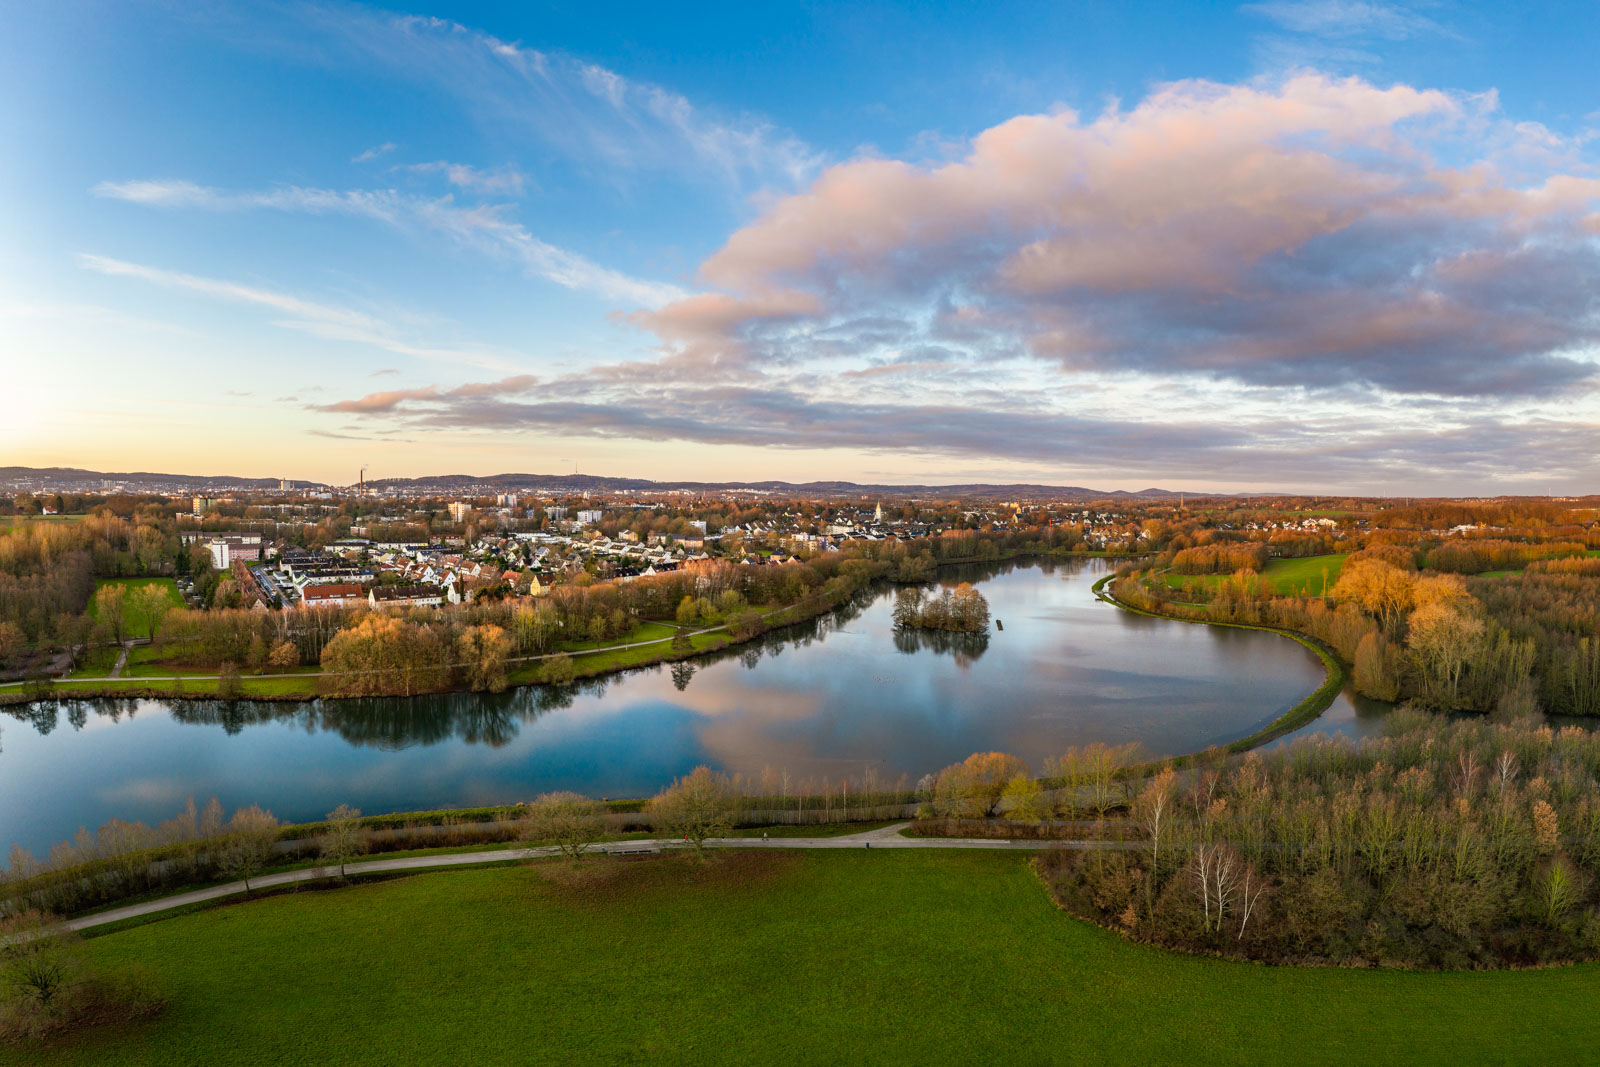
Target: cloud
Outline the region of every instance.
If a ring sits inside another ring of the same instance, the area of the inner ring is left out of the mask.
[[[457,98],[480,123],[502,135],[515,130],[526,133],[579,162],[610,174],[663,171],[755,188],[776,184],[791,188],[807,179],[821,162],[821,155],[796,137],[755,116],[713,114],[666,88],[629,78],[575,56],[525,47],[449,20],[344,7],[310,5],[301,9],[304,27],[315,37],[309,44],[319,52],[329,39],[391,73],[435,86]]]
[[[344,214],[369,218],[394,226],[436,231],[478,251],[517,262],[529,273],[567,288],[590,293],[629,307],[654,307],[685,298],[685,290],[670,284],[633,277],[595,263],[580,254],[543,241],[493,207],[459,205],[449,196],[431,199],[408,195],[392,189],[343,191],[292,186],[253,191],[224,191],[183,180],[141,180],[99,183],[92,190],[95,195],[153,207],[230,211],[262,209],[311,214]]]
[[[390,169],[421,174],[442,174],[452,184],[466,191],[490,195],[521,193],[525,183],[525,176],[512,165],[488,170],[476,168],[469,165],[440,160],[430,162],[398,165]]]
[[[304,299],[274,290],[153,267],[88,253],[78,255],[79,266],[105,275],[132,278],[165,288],[196,293],[208,297],[263,307],[289,316],[272,324],[326,339],[366,344],[401,355],[487,366],[504,366],[503,362],[491,353],[471,348],[445,347],[414,343],[393,325],[380,318],[362,311]]]
[[[964,158],[933,166],[869,157],[828,168],[804,191],[778,200],[701,264],[701,277],[714,288],[632,318],[660,338],[667,368],[718,374],[794,365],[836,353],[827,331],[861,314],[895,314],[923,323],[926,341],[950,345],[956,330],[973,359],[1024,352],[1070,373],[1134,373],[1328,389],[1373,388],[1405,394],[1467,396],[1550,395],[1593,377],[1600,334],[1600,253],[1594,240],[1600,181],[1585,174],[1548,173],[1534,184],[1512,184],[1488,161],[1442,167],[1429,151],[1440,142],[1502,137],[1493,99],[1307,73],[1274,84],[1224,85],[1194,80],[1160,87],[1137,106],[1087,118],[1072,112],[1015,117],[976,136]]]
[[[387,142],[366,150],[351,159],[351,163],[359,164],[373,161],[395,150],[397,146],[394,142]]]
[[[1225,420],[1185,414],[1177,417],[1071,413],[1027,403],[884,403],[862,398],[820,398],[800,389],[711,387],[652,391],[647,385],[568,381],[525,386],[513,380],[382,393],[316,409],[386,420],[410,430],[597,437],[791,449],[842,449],[879,454],[989,458],[1085,472],[1114,470],[1120,475],[1313,485],[1364,485],[1377,492],[1391,484],[1428,484],[1461,494],[1529,479],[1578,480],[1594,477],[1600,428],[1591,422],[1542,416],[1527,420],[1449,411],[1398,422],[1380,410],[1354,415],[1297,414],[1286,410],[1268,418]]]
[[[369,415],[393,413],[413,401],[435,401],[447,404],[457,400],[473,400],[523,394],[533,389],[539,381],[534,375],[514,375],[494,382],[470,383],[448,390],[442,390],[435,386],[375,392],[353,400],[321,405],[311,405],[313,410],[324,412]]]
[[[1243,5],[1242,10],[1263,16],[1287,31],[1331,38],[1374,37],[1390,40],[1401,40],[1419,36],[1450,36],[1449,32],[1437,22],[1401,5],[1363,0],[1273,0],[1269,2]]]

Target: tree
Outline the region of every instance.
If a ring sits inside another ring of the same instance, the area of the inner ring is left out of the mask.
[[[279,831],[279,821],[270,813],[253,804],[250,808],[239,809],[228,823],[218,857],[218,867],[228,877],[243,880],[247,893],[251,890],[249,880],[264,867],[273,854]]]
[[[1174,790],[1175,772],[1171,767],[1166,767],[1150,779],[1138,799],[1136,806],[1137,815],[1151,839],[1151,857],[1152,885],[1159,873],[1160,851],[1163,831],[1169,819]]]
[[[490,624],[470,627],[458,638],[458,650],[465,665],[466,679],[472,691],[502,692],[507,686],[507,661],[511,651],[512,639],[501,627]]]
[[[285,640],[274,647],[268,657],[268,665],[279,670],[288,670],[300,665],[300,657],[298,649],[292,641]]]
[[[576,862],[588,847],[605,834],[608,809],[605,804],[573,792],[554,792],[541,795],[531,802],[519,820],[518,839],[526,847],[553,841],[564,855]]]
[[[1360,693],[1378,700],[1393,701],[1399,696],[1400,674],[1400,657],[1398,647],[1376,630],[1362,635],[1355,652],[1353,682]]]
[[[761,633],[765,627],[764,621],[759,613],[754,610],[743,610],[732,615],[728,621],[728,629],[731,637],[737,641],[747,640]]]
[[[1381,559],[1352,557],[1345,564],[1332,592],[1336,598],[1351,600],[1369,614],[1377,618],[1382,626],[1391,632],[1413,602],[1415,575]]]
[[[941,770],[935,786],[935,808],[943,814],[961,817],[982,817],[993,814],[1009,782],[1018,775],[1027,775],[1027,768],[1019,758],[1003,752],[975,753],[962,762]]]
[[[1462,676],[1469,662],[1473,659],[1485,634],[1485,623],[1444,602],[1434,601],[1411,613],[1407,643],[1423,682],[1424,692],[1436,703],[1446,707],[1455,707],[1459,702]]]
[[[346,863],[352,858],[367,851],[367,839],[361,827],[361,810],[342,804],[326,815],[327,829],[320,841],[319,850],[321,857],[329,862],[338,864],[341,879],[345,876]]]
[[[1025,774],[1019,773],[1007,782],[1002,795],[1001,803],[1011,819],[1031,825],[1038,825],[1050,811],[1038,781]]]
[[[572,658],[567,654],[563,652],[554,655],[547,660],[540,672],[541,680],[548,684],[569,684],[576,678],[576,670]]]
[[[0,664],[5,664],[20,654],[25,644],[25,638],[20,628],[11,622],[0,622]]]
[[[147,637],[153,642],[164,620],[166,612],[172,607],[165,583],[158,582],[146,585],[136,590],[129,605],[132,614],[143,618]]]
[[[111,632],[117,644],[123,643],[127,600],[124,587],[120,585],[104,585],[95,593],[95,609],[99,622]]]
[[[217,682],[217,694],[220,699],[227,700],[236,700],[241,694],[242,686],[237,665],[230,661],[220,665]]]
[[[724,836],[730,828],[736,805],[736,797],[727,778],[702,765],[686,776],[680,778],[650,801],[648,810],[656,816],[659,826],[671,837],[682,837],[692,842],[698,852],[703,851],[706,838]]]

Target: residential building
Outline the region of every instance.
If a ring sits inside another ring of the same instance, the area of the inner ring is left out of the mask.
[[[297,607],[303,608],[356,606],[368,602],[368,590],[363,586],[355,584],[321,584],[307,586],[302,592]]]
[[[368,592],[369,604],[374,608],[400,607],[405,608],[424,606],[437,607],[445,602],[446,592],[438,586],[427,584],[413,584],[377,587],[372,587]]]

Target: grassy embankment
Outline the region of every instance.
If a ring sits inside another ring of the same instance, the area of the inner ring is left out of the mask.
[[[197,669],[182,664],[180,651],[155,646],[136,646],[130,653],[122,678],[106,678],[117,657],[117,649],[96,649],[87,663],[69,678],[55,682],[56,690],[65,693],[137,695],[215,696],[218,686],[215,668]],[[672,656],[670,641],[679,628],[670,622],[643,620],[624,635],[612,639],[561,643],[554,651],[570,654],[579,679],[655,663]],[[318,695],[317,666],[306,666],[287,673],[239,676],[241,696],[282,699],[311,698]],[[693,633],[690,638],[693,654],[707,652],[733,643],[725,629],[706,633]],[[514,663],[508,677],[512,686],[539,682],[545,660]],[[782,625],[803,617],[797,610],[772,606],[758,607],[763,613],[776,612],[767,619],[768,627]],[[133,581],[169,581],[162,578]]]
[[[585,861],[576,871],[560,861],[419,875],[219,907],[94,938],[86,946],[97,965],[145,967],[171,1000],[154,1021],[73,1037],[41,1051],[0,1047],[0,1064],[99,1065],[313,1064],[472,1063],[1213,1063],[1276,1062],[1291,1053],[1297,1063],[1585,1062],[1600,1036],[1594,965],[1535,971],[1415,973],[1381,970],[1275,968],[1181,955],[1129,942],[1058,912],[1022,856],[974,851],[772,851],[719,854],[703,867],[686,857]]]

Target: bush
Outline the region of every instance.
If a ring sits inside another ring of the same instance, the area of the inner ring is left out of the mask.
[[[539,672],[541,682],[549,684],[569,684],[576,678],[576,667],[571,657],[565,653],[558,653],[545,661]]]

